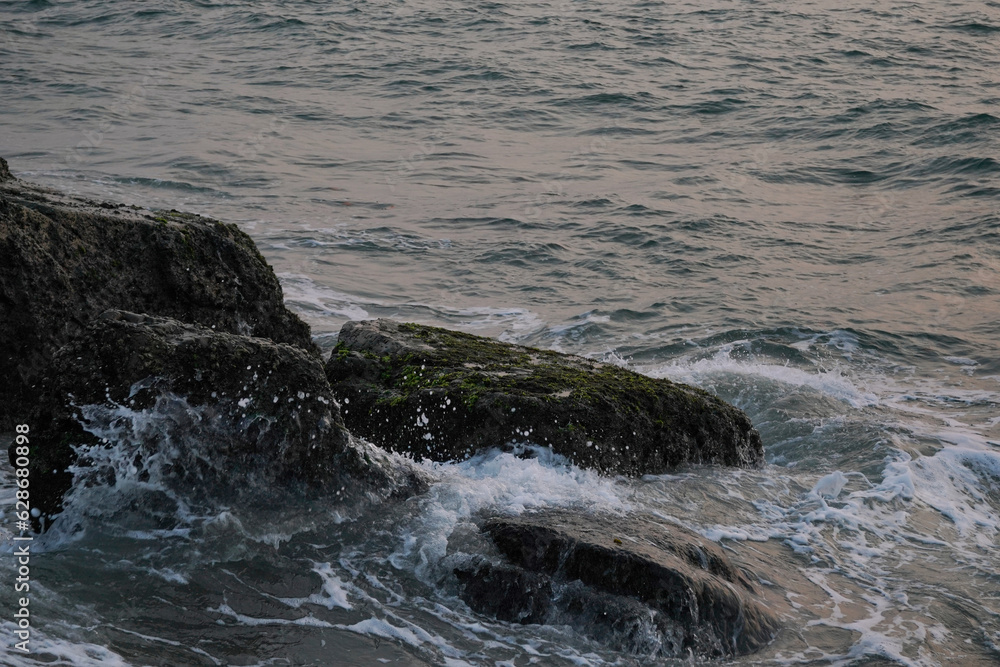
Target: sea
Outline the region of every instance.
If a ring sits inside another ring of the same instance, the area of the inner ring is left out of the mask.
[[[282,489],[258,489],[263,502],[247,506],[170,482],[168,450],[160,474],[131,477],[123,463],[115,487],[73,487],[61,518],[30,543],[30,651],[15,649],[14,476],[5,456],[0,464],[0,665],[622,666],[715,664],[744,665],[986,666],[1000,664],[1000,7],[996,0],[133,0],[0,0],[0,154],[19,178],[91,198],[198,213],[235,223],[252,237],[281,280],[287,305],[309,323],[317,343],[328,353],[346,321],[384,317],[430,324],[596,359],[704,388],[745,410],[764,440],[766,465],[750,470],[697,465],[639,479],[604,477],[551,455],[516,456],[505,442],[464,462],[416,461],[431,481],[427,491],[404,502],[301,498]],[[570,626],[509,624],[479,615],[461,602],[452,568],[476,549],[476,522],[485,516],[521,514],[547,508],[615,516],[649,515],[712,539],[753,575],[783,627],[759,653],[715,662],[667,654],[656,642],[596,641]],[[146,410],[95,427],[114,444],[101,455],[124,462],[139,437],[168,427],[164,415]],[[169,439],[198,438],[172,428]]]

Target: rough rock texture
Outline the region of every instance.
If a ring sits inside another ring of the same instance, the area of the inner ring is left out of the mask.
[[[715,657],[750,653],[768,642],[779,625],[776,616],[760,601],[750,580],[716,545],[683,528],[650,519],[582,515],[564,511],[547,511],[515,518],[492,518],[481,527],[509,562],[499,564],[480,562],[456,569],[463,599],[474,609],[509,622],[569,624],[588,635],[633,653],[651,657],[687,655],[688,648],[699,656]]]
[[[385,453],[352,439],[345,429],[319,359],[300,348],[263,339],[225,333],[171,319],[107,310],[55,355],[41,384],[42,392],[31,418],[31,499],[48,516],[56,512],[73,479],[66,467],[79,463],[72,445],[96,445],[106,433],[115,432],[115,442],[131,442],[134,467],[142,470],[156,462],[157,472],[192,488],[255,486],[263,490],[299,485],[333,492],[363,490],[385,493],[411,491],[420,484],[410,469],[389,462]],[[113,466],[92,470],[91,478],[114,475]],[[114,478],[95,480],[113,484]]]
[[[115,308],[176,318],[186,322],[214,326],[217,330],[256,336],[296,345],[316,354],[307,325],[285,308],[278,280],[249,237],[234,226],[191,214],[146,211],[118,204],[97,203],[71,197],[10,178],[4,162],[0,166],[0,378],[0,431],[11,430],[15,421],[23,420],[36,396],[33,386],[55,351],[83,329],[87,323],[106,309]]]
[[[516,441],[547,445],[576,464],[606,472],[635,475],[664,473],[684,463],[713,463],[753,467],[763,462],[763,448],[758,434],[744,412],[699,389],[577,357],[508,344],[481,337],[422,325],[379,320],[346,323],[325,369],[337,396],[344,404],[344,418],[349,430],[383,447],[437,460],[461,460],[482,448]]]

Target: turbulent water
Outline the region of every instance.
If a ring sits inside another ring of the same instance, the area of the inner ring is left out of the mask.
[[[120,466],[117,489],[75,488],[65,516],[32,547],[32,655],[0,651],[2,664],[145,665],[662,665],[654,646],[595,644],[569,627],[505,624],[475,615],[458,599],[451,569],[460,556],[482,548],[473,528],[476,516],[557,506],[604,513],[652,512],[715,540],[763,580],[763,594],[784,625],[770,646],[735,664],[992,665],[1000,656],[1000,2],[579,0],[530,3],[443,0],[0,2],[0,153],[19,177],[88,196],[201,213],[237,223],[254,238],[281,278],[289,306],[306,319],[326,350],[348,319],[386,316],[444,326],[601,359],[707,388],[747,411],[764,439],[768,464],[755,472],[696,467],[640,480],[602,478],[549,457],[525,459],[494,451],[462,464],[422,464],[436,481],[425,495],[392,507],[303,499],[262,488],[260,504],[228,504],[205,489],[179,489],[163,476],[130,477],[127,453],[145,436],[173,442],[197,437],[176,427],[184,400],[106,423],[115,448],[102,454]],[[0,566],[3,645],[12,643],[15,564],[8,541]],[[12,471],[3,464],[3,525],[13,529]]]

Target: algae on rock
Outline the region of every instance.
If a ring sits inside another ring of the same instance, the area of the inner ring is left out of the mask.
[[[346,323],[325,369],[337,396],[342,401],[345,423],[354,432],[385,448],[435,460],[461,460],[484,448],[499,447],[512,441],[549,446],[576,464],[604,472],[635,475],[664,473],[684,463],[711,463],[742,466],[757,466],[764,460],[760,437],[744,413],[705,391],[663,379],[655,379],[618,367],[575,356],[514,345],[455,331],[383,320]]]

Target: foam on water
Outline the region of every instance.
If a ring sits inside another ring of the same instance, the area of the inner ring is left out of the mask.
[[[295,307],[308,317],[315,317],[321,320],[328,318],[351,320],[369,319],[369,310],[365,307],[380,306],[384,305],[378,300],[368,299],[355,295],[350,295],[328,287],[319,285],[312,279],[304,275],[285,272],[280,275],[286,299],[290,306]]]
[[[648,479],[632,501],[725,544],[779,542],[809,563],[800,572],[819,592],[788,591],[803,627],[854,633],[845,650],[831,651],[818,648],[825,639],[800,651],[776,652],[774,662],[792,664],[812,660],[844,666],[875,657],[906,665],[939,665],[935,646],[957,642],[956,633],[936,617],[934,599],[957,596],[978,607],[983,627],[972,632],[973,641],[982,641],[996,633],[991,596],[971,601],[972,580],[998,576],[997,539],[1000,516],[1000,450],[983,430],[993,427],[1000,396],[992,387],[957,387],[949,377],[918,379],[923,389],[917,394],[907,377],[889,377],[849,332],[815,335],[792,345],[804,352],[836,349],[844,362],[814,361],[813,367],[774,362],[749,350],[752,341],[742,339],[641,369],[650,375],[710,387],[746,383],[757,389],[755,410],[763,412],[772,404],[810,409],[810,400],[787,401],[805,388],[840,402],[844,406],[833,420],[789,411],[787,423],[814,424],[811,435],[797,436],[821,450],[830,441],[824,434],[834,434],[856,422],[879,434],[872,442],[879,447],[859,454],[864,469],[811,467],[808,474],[772,467],[760,475],[701,471]],[[972,579],[925,576],[953,558]],[[957,359],[950,360],[966,369],[974,366]],[[882,448],[882,461],[871,456]],[[732,522],[709,519],[730,516]]]
[[[440,664],[480,664],[475,657],[486,651],[499,664],[528,649],[560,664],[600,665],[623,660],[594,652],[568,628],[513,628],[480,619],[456,599],[451,573],[456,564],[485,548],[474,524],[481,518],[555,507],[607,513],[651,512],[732,548],[737,556],[755,545],[780,544],[804,582],[787,590],[788,622],[803,628],[800,646],[779,643],[767,660],[780,665],[811,661],[842,665],[876,657],[907,665],[937,665],[932,644],[956,643],[956,630],[940,623],[926,595],[963,596],[976,577],[997,577],[996,541],[1000,530],[1000,452],[979,429],[989,427],[989,418],[973,426],[961,420],[963,408],[995,405],[991,390],[926,382],[919,395],[903,381],[879,376],[876,366],[849,366],[847,373],[821,365],[778,364],[764,356],[747,354],[744,340],[646,369],[651,374],[713,387],[738,381],[769,388],[759,394],[759,410],[799,395],[807,411],[813,396],[825,397],[840,406],[833,420],[789,412],[788,423],[812,424],[816,448],[855,421],[877,429],[881,451],[874,450],[852,467],[813,466],[807,470],[773,466],[759,472],[698,467],[639,480],[609,479],[575,467],[547,449],[524,443],[513,452],[491,450],[464,462],[419,464],[434,481],[426,493],[407,502],[372,555],[368,542],[342,544],[328,560],[315,554],[305,566],[320,582],[309,595],[271,599],[304,615],[295,618],[247,613],[226,602],[207,610],[249,628],[288,627],[334,630],[397,642]],[[198,415],[181,397],[170,397],[154,411],[134,411],[123,406],[85,407],[93,432],[112,444],[87,452],[95,463],[85,474],[108,465],[117,472],[113,489],[77,486],[69,498],[69,513],[77,518],[74,530],[56,528],[39,541],[40,552],[69,548],[91,526],[117,515],[126,529],[117,533],[138,545],[164,543],[203,549],[207,541],[241,540],[281,552],[303,531],[352,525],[337,510],[278,529],[243,512],[179,491],[165,474],[171,462],[192,454],[183,441]],[[167,525],[150,526],[120,511],[126,503],[145,494],[170,500],[156,510]],[[174,586],[189,585],[194,569],[154,560],[136,570]],[[953,559],[972,579],[918,578],[943,559]],[[998,635],[988,598],[970,602],[982,617],[981,642]],[[136,448],[151,440],[160,442],[159,457],[139,471],[134,466]],[[837,350],[860,358],[850,336],[827,337]],[[756,571],[771,587],[782,585],[782,573],[760,565]],[[486,324],[521,314],[495,309],[478,313]],[[847,633],[838,648],[829,648],[824,632]],[[73,652],[74,641],[51,639],[50,645]],[[413,595],[409,576],[427,588]],[[67,660],[74,664],[97,664],[78,655]],[[629,362],[612,352],[608,360],[628,367]]]
[[[1000,450],[969,449],[955,446],[945,448],[929,457],[923,457],[911,463],[910,472],[914,479],[914,496],[949,519],[954,525],[964,543],[971,543],[986,549],[996,548],[996,537],[1000,528]]]
[[[644,664],[599,650],[566,628],[508,626],[473,615],[450,595],[447,559],[473,547],[477,517],[554,506],[613,512],[651,511],[719,541],[737,556],[763,555],[750,566],[783,595],[789,632],[745,664],[991,664],[1000,659],[997,455],[999,444],[998,308],[995,3],[857,3],[738,3],[576,2],[535,5],[408,3],[166,3],[149,10],[83,0],[73,3],[5,3],[0,42],[11,76],[0,78],[0,137],[14,174],[89,196],[210,214],[248,229],[280,276],[290,303],[331,346],[344,319],[395,317],[540,344],[625,364],[632,353],[650,375],[693,382],[748,410],[764,438],[769,466],[757,472],[695,467],[643,480],[605,480],[549,459],[526,460],[494,453],[464,464],[421,464],[435,480],[427,494],[364,516],[333,498],[263,511],[171,483],[167,460],[189,455],[183,406],[164,416],[106,409],[109,448],[90,451],[99,468],[116,472],[114,487],[76,485],[63,520],[34,543],[44,560],[50,623],[37,633],[41,656],[76,665],[150,663],[186,643],[188,661],[229,662],[203,655],[203,637],[184,641],[118,602],[140,585],[201,613],[202,574],[214,565],[259,557],[284,575],[301,574],[315,589],[281,601],[252,590],[244,594],[289,615],[212,601],[219,624],[213,651],[246,644],[265,652],[270,635],[318,632],[383,639],[432,664]],[[133,456],[146,440],[164,445],[164,459],[138,471]],[[0,490],[6,538],[12,525],[9,476]],[[108,583],[100,588],[78,585],[89,575]],[[377,659],[366,644],[358,660]]]
[[[37,667],[42,660],[44,663],[72,665],[76,667],[132,667],[132,663],[128,661],[119,654],[103,646],[93,644],[79,639],[71,640],[51,637],[44,629],[36,627],[32,629],[30,654],[23,654],[11,649],[3,656],[4,664],[10,667]],[[13,637],[16,625],[5,620],[0,623],[0,629],[6,637]]]
[[[614,481],[571,465],[547,449],[536,449],[536,458],[522,458],[513,453],[490,450],[461,463],[424,463],[428,470],[439,479],[419,501],[419,512],[413,523],[400,529],[400,545],[388,558],[395,567],[411,569],[424,583],[435,583],[448,574],[453,566],[447,559],[450,538],[460,523],[468,522],[480,513],[487,512],[503,515],[517,515],[529,510],[553,507],[572,507],[586,511],[596,510],[624,512],[632,508],[625,496],[629,493]]]
[[[927,591],[967,598],[970,605],[981,604],[969,598],[969,580],[944,578],[924,579],[926,572],[954,559],[981,577],[997,577],[996,539],[1000,509],[1000,452],[945,447],[931,455],[914,457],[899,451],[886,459],[880,479],[872,480],[860,472],[834,471],[816,479],[810,489],[794,493],[794,478],[775,495],[773,486],[741,489],[750,498],[755,490],[760,497],[753,502],[759,517],[737,525],[702,526],[698,531],[712,540],[778,540],[811,563],[800,572],[824,593],[799,609],[817,617],[805,624],[857,632],[847,652],[818,654],[811,650],[787,660],[791,665],[808,657],[846,666],[864,657],[878,656],[906,665],[939,665],[928,642],[946,643],[952,635],[927,607]],[[988,630],[991,616],[990,597],[983,598],[982,619]],[[776,468],[771,475],[785,476]],[[924,575],[914,579],[910,571]]]
[[[708,384],[712,377],[723,375],[745,376],[758,383],[762,380],[769,380],[792,387],[807,387],[844,402],[854,409],[879,405],[879,396],[857,380],[846,374],[844,369],[836,365],[831,369],[815,368],[801,368],[788,363],[776,364],[771,361],[740,358],[734,354],[736,350],[749,345],[750,340],[740,340],[720,346],[709,357],[689,355],[663,364],[639,367],[641,371],[651,376],[698,385]]]
[[[348,600],[349,591],[346,585],[334,571],[333,566],[329,563],[318,563],[314,562],[311,570],[320,576],[323,583],[320,592],[313,594],[306,598],[282,598],[281,601],[290,606],[296,608],[300,607],[307,602],[324,606],[329,609],[340,608],[347,610],[353,609],[353,605]]]
[[[303,274],[286,272],[280,275],[287,303],[304,317],[314,329],[314,335],[321,341],[335,336],[344,321],[384,317],[420,322],[437,321],[443,318],[453,321],[456,328],[484,335],[494,335],[507,342],[516,342],[544,327],[544,321],[534,312],[524,308],[503,308],[491,306],[455,306],[450,304],[413,301],[395,302],[346,293],[322,284]]]

